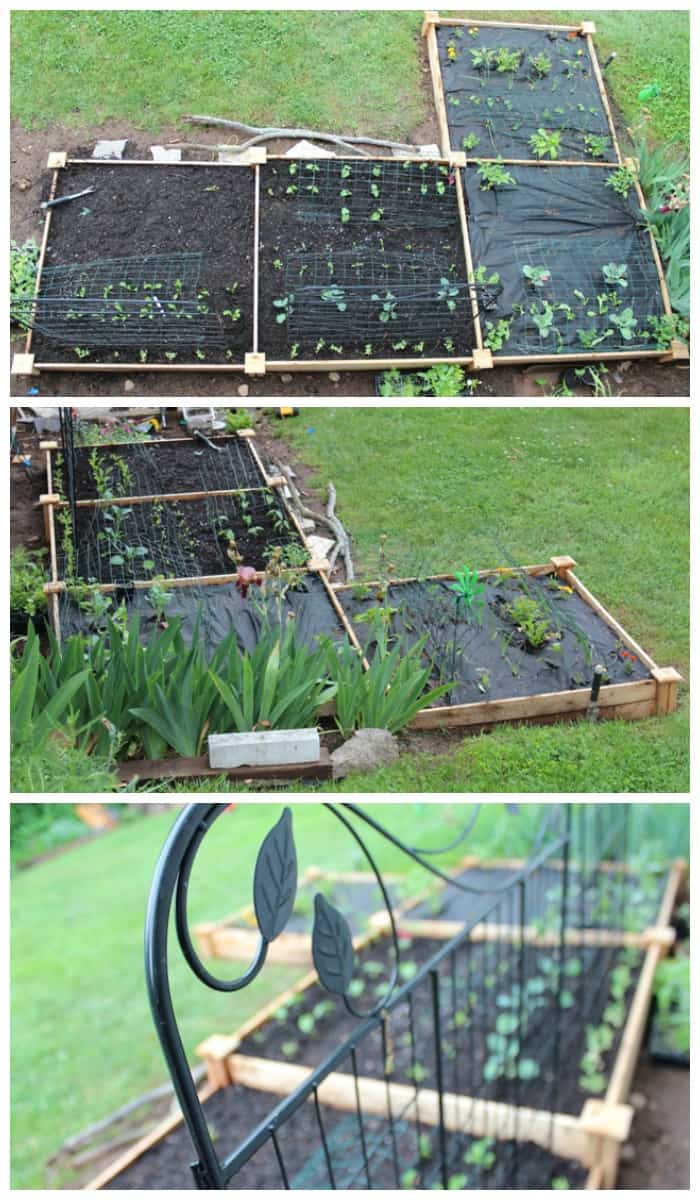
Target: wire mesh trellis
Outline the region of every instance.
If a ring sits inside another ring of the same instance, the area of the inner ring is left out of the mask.
[[[378,161],[323,159],[316,161],[296,160],[289,165],[290,181],[285,190],[296,196],[295,212],[301,221],[334,221],[346,225],[371,223],[380,233],[383,226],[447,228],[457,225],[458,215],[454,170],[447,165],[431,161],[417,162],[412,160]]]
[[[351,340],[386,343],[402,339],[429,339],[464,333],[471,320],[471,292],[475,289],[460,274],[460,265],[442,255],[390,252],[374,247],[358,247],[331,255],[314,252],[290,255],[285,263],[286,317],[291,336],[319,336],[328,341]]]
[[[194,1097],[167,984],[165,958],[158,951],[167,929],[170,900],[178,893],[178,939],[192,971],[209,987],[231,992],[251,981],[263,967],[274,908],[266,910],[296,862],[290,812],[286,812],[262,844],[256,868],[256,912],[262,939],[257,957],[239,981],[212,976],[199,961],[188,933],[185,900],[197,847],[225,806],[194,806],[177,821],[156,871],[147,921],[147,964],[153,1014],[199,1160],[193,1168],[197,1186],[212,1188],[528,1188],[583,1185],[585,1157],[572,1153],[568,1115],[580,1112],[582,1097],[604,1091],[606,1069],[621,1040],[626,1009],[637,978],[641,950],[625,942],[633,896],[639,921],[654,922],[661,889],[659,875],[647,880],[643,903],[635,898],[641,869],[630,862],[629,806],[551,806],[525,860],[484,868],[469,866],[447,880],[434,857],[440,851],[411,848],[360,806],[324,805],[352,833],[382,885],[376,836],[386,839],[448,884],[442,896],[462,931],[442,943],[418,934],[420,910],[395,918],[386,892],[387,916],[395,935],[353,955],[343,932],[344,916],[317,897],[313,941],[319,983],[301,990],[293,1006],[294,1056],[306,1069],[286,1084],[287,1067],[275,1058],[275,1022],[238,1042],[230,1067],[237,1081],[202,1108]],[[235,1131],[237,1146],[223,1157],[211,1139],[206,1120],[216,1112],[216,1131]],[[315,1013],[319,1032],[300,1039],[306,1014]],[[521,806],[506,806],[514,831]],[[269,1083],[260,1082],[267,1061]],[[284,900],[287,915],[294,887]]]
[[[30,307],[26,297],[13,297],[11,303],[17,318],[52,340],[84,347],[176,347],[184,345],[224,346],[225,342],[222,319],[209,310],[206,293],[198,290],[203,257],[201,253],[172,254],[117,258],[43,268],[37,301]]]

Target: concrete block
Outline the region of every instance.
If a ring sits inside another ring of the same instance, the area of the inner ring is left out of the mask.
[[[177,162],[181,161],[181,150],[178,148],[168,148],[157,145],[149,147],[154,161],[159,162]]]
[[[276,765],[315,762],[320,758],[320,737],[316,728],[307,728],[296,730],[275,730],[209,735],[208,740],[209,763],[212,768],[232,768],[245,766]]]
[[[108,140],[103,139],[98,140],[92,153],[92,157],[98,159],[122,159],[127,143],[127,139],[119,140]]]
[[[402,159],[422,158],[431,159],[440,159],[442,156],[439,148],[437,144],[427,144],[419,145],[409,151],[397,149],[393,149],[392,153],[394,157]]]
[[[314,559],[325,559],[333,548],[335,544],[334,540],[313,534],[307,537],[308,545]]]

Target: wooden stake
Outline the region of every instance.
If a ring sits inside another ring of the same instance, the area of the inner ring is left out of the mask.
[[[266,491],[283,481],[283,477],[276,477],[276,481],[267,482],[263,485],[241,488],[217,489],[208,491],[141,495],[106,498],[99,498],[79,500],[75,502],[77,508],[87,508],[98,509],[119,506],[130,506],[148,503],[176,503],[205,500],[209,498],[218,498]],[[69,502],[60,500],[60,496],[53,498],[57,508],[70,507]]]
[[[492,28],[499,29],[521,29],[545,32],[549,30],[565,32],[580,32],[582,26],[568,25],[538,24],[518,22],[508,22],[446,17],[437,16],[434,24],[447,27],[459,26]],[[426,14],[427,17],[433,14]]]
[[[256,165],[254,169],[255,173],[254,214],[253,259],[253,354],[257,355],[259,351],[259,286],[260,264],[259,244],[260,232],[260,165]]]
[[[37,264],[34,294],[34,302],[32,306],[32,322],[36,311],[36,301],[39,295],[41,283],[41,278],[46,254],[53,208],[47,207],[42,238]],[[59,167],[53,170],[48,200],[55,200],[59,177]],[[27,333],[25,345],[25,354],[31,354],[34,330],[30,327]]]
[[[652,674],[657,683],[657,715],[666,715],[674,711],[677,706],[677,694],[678,684],[683,681],[683,676],[672,667],[653,667]]]

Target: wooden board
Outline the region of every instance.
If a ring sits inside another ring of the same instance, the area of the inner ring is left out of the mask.
[[[332,765],[328,751],[322,747],[318,761],[309,763],[285,764],[273,766],[249,766],[227,769],[209,767],[207,755],[191,758],[178,758],[170,760],[137,760],[121,763],[116,768],[120,783],[125,785],[135,779],[143,780],[200,778],[224,776],[231,779],[258,781],[309,779],[332,779]]]

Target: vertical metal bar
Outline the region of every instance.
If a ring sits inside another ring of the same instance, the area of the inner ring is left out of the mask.
[[[324,1126],[322,1121],[317,1088],[314,1086],[313,1095],[316,1116],[320,1134],[322,1146],[331,1187],[332,1190],[337,1190],[335,1180],[332,1164],[328,1148]]]
[[[364,1170],[366,1175],[368,1188],[372,1191],[372,1185],[368,1159],[363,1118],[362,1117],[358,1078],[356,1051],[354,1047],[351,1050],[351,1058],[354,1080],[357,1113],[359,1128]]]
[[[282,1178],[284,1190],[291,1190],[286,1170],[278,1143],[275,1129],[272,1125],[270,1128],[270,1135],[280,1171]]]
[[[561,1004],[564,976],[566,950],[566,934],[569,876],[569,865],[571,830],[571,821],[570,808],[567,807],[566,822],[566,841],[563,851],[562,887],[560,907],[557,984],[556,1011],[556,1019],[552,1058],[552,1079],[550,1087],[550,1111],[554,1114],[558,1109],[557,1087],[559,1080],[561,1040],[561,1026],[563,1015]]]
[[[441,1176],[444,1189],[448,1188],[447,1144],[444,1114],[444,1091],[441,1034],[440,1002],[439,993],[439,977],[437,968],[430,971],[433,1012],[433,1025],[435,1048],[436,1080],[438,1096],[439,1118],[439,1136],[441,1167]]]
[[[384,1079],[386,1086],[387,1108],[394,1169],[397,1186],[400,1187],[400,1171],[398,1159],[398,1153],[391,1098],[391,1090],[389,1084],[389,1076],[393,1071],[393,1050],[391,1064],[388,1063],[387,1013],[383,1011],[381,1025],[383,1068]]]
[[[416,1116],[415,1121],[416,1142],[417,1150],[420,1157],[420,1120],[418,1084],[416,1078],[416,1072],[415,1070],[417,1062],[415,1044],[415,1032],[413,1006],[413,993],[412,991],[407,994],[409,1019],[410,1043],[410,1056],[411,1060],[410,1075],[414,1085],[415,1107]]]

